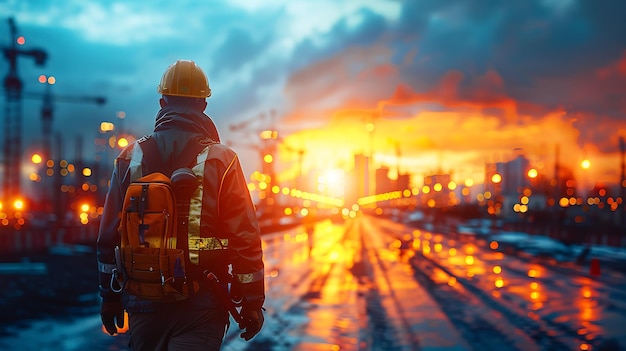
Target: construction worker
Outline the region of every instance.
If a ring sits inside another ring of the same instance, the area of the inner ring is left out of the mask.
[[[264,284],[264,268],[259,227],[255,211],[237,155],[233,150],[221,143],[215,124],[204,112],[211,93],[206,75],[193,61],[179,60],[167,68],[156,91],[162,95],[153,133],[129,145],[116,158],[101,220],[97,248],[101,304],[101,317],[104,328],[113,336],[124,324],[124,309],[128,312],[129,320],[130,346],[131,350],[219,350],[229,324],[228,311],[212,285],[207,283],[206,272],[211,272],[223,283],[231,280],[231,295],[234,290],[241,300],[241,337],[248,341],[259,332],[263,324]],[[179,302],[164,303],[142,299],[123,291],[118,293],[112,277],[116,267],[115,247],[120,245],[119,226],[125,191],[131,181],[146,171],[149,158],[145,153],[144,141],[150,138],[154,140],[162,163],[169,171],[190,165],[181,163],[192,161],[194,175],[203,181],[190,199],[188,229],[190,265],[187,269],[187,280],[192,292],[189,298]]]

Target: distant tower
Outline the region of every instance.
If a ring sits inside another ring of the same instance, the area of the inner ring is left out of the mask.
[[[620,194],[622,201],[622,209],[620,212],[620,223],[623,227],[626,223],[626,213],[623,211],[626,211],[626,205],[624,202],[626,199],[626,160],[624,160],[624,155],[626,152],[626,146],[624,143],[624,138],[619,136],[619,148],[621,153],[622,159],[621,165]]]

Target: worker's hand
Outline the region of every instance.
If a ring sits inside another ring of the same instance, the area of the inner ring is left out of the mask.
[[[263,314],[262,309],[248,309],[244,307],[241,312],[243,320],[242,326],[245,331],[239,336],[247,341],[248,341],[260,332],[261,329],[264,322],[264,318]]]
[[[100,313],[103,326],[110,335],[114,335],[118,332],[118,328],[124,328],[124,311],[123,306],[120,302],[116,301],[114,302],[102,302],[101,307]]]

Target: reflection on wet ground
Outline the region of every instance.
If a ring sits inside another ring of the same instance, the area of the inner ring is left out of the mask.
[[[491,242],[469,241],[368,217],[359,217],[344,223],[318,222],[313,231],[308,232],[302,227],[264,236],[267,296],[265,325],[261,333],[247,343],[238,337],[239,331],[231,327],[225,338],[223,350],[459,350],[485,349],[510,350],[618,350],[620,345],[626,345],[626,337],[621,330],[626,321],[626,281],[618,273],[607,271],[600,277],[592,276],[573,263],[538,260],[504,254]],[[113,338],[102,332],[98,315],[93,313],[85,317],[39,320],[28,327],[16,330],[16,335],[0,339],[0,348],[25,350],[126,350],[128,334]]]

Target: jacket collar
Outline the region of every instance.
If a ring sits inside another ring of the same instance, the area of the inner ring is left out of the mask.
[[[211,118],[207,115],[189,106],[181,104],[168,104],[157,113],[154,132],[175,129],[182,129],[194,133],[198,133],[205,137],[209,138],[216,142],[220,142],[219,134],[215,125]]]

